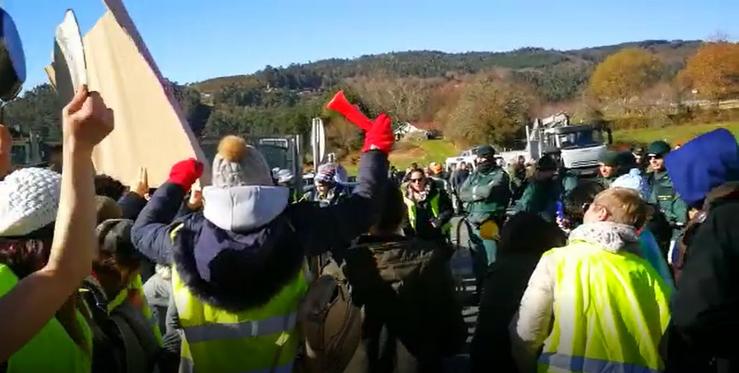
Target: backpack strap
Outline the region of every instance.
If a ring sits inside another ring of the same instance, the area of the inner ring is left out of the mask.
[[[128,302],[124,302],[113,311],[111,318],[122,331],[124,330],[130,334],[123,337],[124,340],[135,341],[137,345],[136,351],[144,362],[149,372],[154,367],[161,352],[161,348],[156,338],[152,333],[150,325],[141,312],[137,310]],[[131,357],[128,348],[126,351],[128,361],[137,356]],[[118,325],[125,323],[125,327]],[[140,363],[134,362],[138,365]]]
[[[134,331],[125,319],[125,318],[120,315],[112,315],[111,320],[118,330],[125,352],[126,372],[131,373],[152,371],[147,360],[146,355]]]

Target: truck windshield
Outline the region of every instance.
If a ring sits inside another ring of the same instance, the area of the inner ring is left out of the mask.
[[[605,139],[603,131],[599,129],[590,129],[563,134],[558,135],[561,148],[565,149],[597,145],[605,143]]]

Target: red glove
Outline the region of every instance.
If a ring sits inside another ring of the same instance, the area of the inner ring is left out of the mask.
[[[365,142],[362,151],[365,152],[370,150],[377,149],[387,154],[391,151],[394,141],[394,135],[392,130],[390,117],[386,113],[381,113],[378,117],[373,120],[373,125],[365,134]]]
[[[179,185],[187,192],[195,182],[202,174],[203,170],[203,164],[195,159],[192,158],[185,160],[176,163],[171,169],[168,182]]]

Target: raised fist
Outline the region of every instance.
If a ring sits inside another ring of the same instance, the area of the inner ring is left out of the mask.
[[[91,151],[93,147],[102,141],[114,128],[114,120],[113,111],[107,107],[104,101],[98,92],[89,92],[87,86],[83,85],[77,91],[75,95],[69,103],[63,108],[63,130],[64,142],[80,150]]]

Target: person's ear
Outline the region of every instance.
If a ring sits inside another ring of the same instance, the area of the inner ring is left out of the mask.
[[[609,215],[607,209],[601,206],[595,205],[594,208],[597,208],[596,215],[598,219],[598,221],[605,221],[608,219]]]

